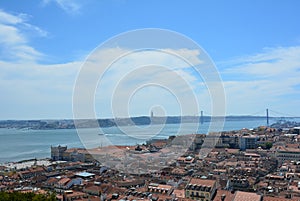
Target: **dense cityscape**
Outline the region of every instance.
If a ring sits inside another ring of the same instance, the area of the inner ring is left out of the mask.
[[[193,142],[189,148],[184,154],[167,164],[154,164],[159,170],[145,172],[127,173],[114,168],[102,165],[96,158],[104,153],[110,158],[116,157],[113,152],[106,153],[107,146],[87,150],[80,148],[69,148],[65,146],[51,146],[51,159],[32,160],[15,163],[8,163],[0,168],[0,191],[30,193],[55,196],[56,200],[62,201],[127,200],[169,200],[234,201],[243,200],[260,201],[299,200],[300,196],[300,137],[300,127],[286,128],[275,128],[262,126],[255,129],[243,129],[235,131],[222,132],[220,138],[216,138],[217,142],[214,149],[204,158],[199,156],[204,140],[210,135],[194,134]],[[150,153],[161,153],[176,136],[172,136],[167,139],[153,139],[144,144],[133,146],[117,146],[119,150],[141,157]]]
[[[300,201],[300,19],[300,0],[275,1],[271,0],[188,0],[36,0],[32,1],[16,0],[0,1],[0,201]]]

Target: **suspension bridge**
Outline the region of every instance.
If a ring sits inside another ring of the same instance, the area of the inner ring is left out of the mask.
[[[274,121],[272,122],[277,122],[282,121],[280,122],[290,121],[294,121],[296,117],[298,122],[299,120],[300,122],[300,115],[295,115],[283,112],[272,110],[274,109],[272,109],[267,108],[253,113],[252,114],[244,115],[245,116],[250,116],[254,117],[265,118],[267,127],[268,126],[270,126],[270,120]],[[201,123],[202,124],[204,120],[204,113],[205,112],[201,111],[200,119]],[[243,116],[242,114],[241,116]]]

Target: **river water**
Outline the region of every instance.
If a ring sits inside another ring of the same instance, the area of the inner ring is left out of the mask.
[[[82,129],[79,136],[76,129],[41,130],[31,130],[9,129],[0,128],[0,163],[16,161],[35,158],[45,158],[50,157],[50,146],[67,145],[68,148],[75,147],[84,147],[85,142],[88,148],[107,145],[107,142],[117,145],[134,145],[138,143],[142,143],[151,138],[168,138],[168,136],[180,134],[203,133],[207,133],[209,125],[209,122],[205,122],[199,126],[194,123],[188,123],[182,124],[180,132],[179,129],[180,124],[155,125],[152,127],[145,126],[141,127],[127,126],[120,128],[115,127],[105,128],[101,131],[93,129]],[[257,119],[245,120],[241,118],[240,120],[226,121],[223,130],[225,131],[232,130],[236,130],[244,128],[253,128],[266,124],[265,120],[260,118]],[[156,130],[161,128],[160,133]],[[105,133],[105,135],[98,135],[101,133]],[[85,141],[82,143],[81,139]]]

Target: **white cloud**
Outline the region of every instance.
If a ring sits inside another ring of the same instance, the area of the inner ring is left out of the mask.
[[[48,32],[38,27],[28,23],[23,23],[23,25],[24,29],[29,30],[32,34],[43,37],[47,37],[48,36]]]
[[[45,0],[43,1],[44,5],[46,5],[51,2],[57,3],[56,4],[56,5],[66,12],[70,14],[75,14],[79,13],[80,9],[81,9],[81,5],[82,1],[76,0]]]
[[[5,45],[12,45],[16,44],[25,43],[26,42],[25,38],[21,35],[16,27],[8,25],[2,24],[0,24],[0,44]]]
[[[38,27],[27,22],[31,18],[25,14],[13,14],[0,10],[0,79],[1,109],[2,113],[0,119],[29,118],[40,118],[71,117],[71,99],[73,86],[80,63],[76,62],[64,64],[51,65],[41,64],[37,62],[45,56],[30,44],[31,37],[35,35],[44,37],[48,34]],[[64,110],[63,106],[69,109]]]
[[[129,109],[128,101],[134,97],[140,103],[137,105],[137,101],[131,103],[134,105],[130,112],[141,115],[142,111],[147,116],[149,107],[155,101],[164,107],[168,108],[167,115],[181,115],[180,111],[184,115],[193,115],[199,113],[198,105],[193,104],[193,100],[198,99],[201,94],[206,90],[205,86],[201,85],[202,81],[196,71],[187,63],[182,59],[184,58],[194,65],[203,64],[208,61],[201,61],[198,57],[200,53],[198,50],[180,49],[163,49],[155,51],[151,50],[134,52],[127,54],[127,49],[118,48],[114,49],[104,49],[95,52],[88,60],[85,67],[87,71],[83,88],[83,93],[87,93],[86,89],[92,90],[97,81],[91,80],[100,78],[96,96],[98,114],[105,114],[105,116],[111,116],[111,103],[113,103],[113,107],[118,112],[117,117],[126,116]],[[180,101],[182,108],[171,108],[172,102],[174,103]],[[113,63],[109,62],[115,58],[119,58]],[[99,77],[103,71],[103,77]],[[141,91],[135,94],[135,90]],[[157,89],[155,94],[153,89]],[[81,96],[84,100],[86,96]],[[140,107],[144,107],[143,111]],[[201,93],[197,94],[196,91]]]
[[[98,114],[102,117],[111,117],[111,99],[112,95],[115,91],[115,87],[121,84],[121,90],[118,94],[121,98],[116,100],[117,107],[123,108],[124,104],[123,98],[127,96],[135,86],[152,83],[164,86],[167,88],[144,87],[134,98],[133,105],[129,108],[132,115],[147,115],[150,106],[161,105],[166,108],[167,114],[178,115],[182,112],[178,106],[176,97],[180,98],[181,103],[184,103],[184,109],[185,114],[196,114],[198,113],[193,104],[194,83],[200,86],[198,78],[191,73],[184,62],[177,57],[170,55],[166,52],[162,54],[157,52],[139,52],[122,58],[112,65],[101,80],[99,90],[96,95],[96,109],[102,109]],[[1,100],[1,110],[4,111],[0,118],[4,119],[17,117],[22,119],[27,118],[72,118],[72,97],[73,89],[77,74],[81,64],[80,60],[71,63],[51,65],[39,64],[34,60],[28,63],[28,56],[17,55],[21,62],[3,61],[0,60],[0,85],[1,83],[0,93],[3,97]],[[83,87],[85,91],[89,91],[90,87],[88,82],[94,75],[98,80],[97,73],[103,65],[109,65],[106,60],[98,60],[95,55],[86,62],[89,64],[93,64],[87,73],[88,77]],[[125,53],[124,49],[108,49],[101,53],[107,58]],[[20,50],[16,51],[23,54],[33,51],[31,54],[35,54],[33,49],[28,46],[23,47],[17,43]],[[186,55],[190,52],[190,57],[197,56],[196,52],[187,50]],[[150,66],[162,66],[162,68],[156,69]],[[149,64],[144,70],[139,67]],[[80,94],[83,98],[86,94]],[[205,93],[197,94],[203,96]],[[124,78],[123,82],[118,82]],[[174,97],[170,92],[174,92]],[[103,107],[107,106],[103,111]]]
[[[24,22],[24,19],[26,15],[25,14],[13,15],[5,12],[1,10],[0,11],[0,23],[7,24],[16,24]]]
[[[288,104],[295,101],[300,103],[299,97],[300,93],[299,89],[300,83],[300,46],[292,47],[267,48],[261,53],[240,58],[226,62],[223,62],[222,65],[231,66],[223,71],[222,76],[225,81],[224,84],[227,96],[228,110],[232,114],[252,114],[265,108],[276,108],[283,113],[285,112],[297,116],[300,112],[296,104]]]
[[[1,55],[0,59],[5,60],[10,60],[16,62],[22,60],[22,62],[27,61],[33,61],[40,58],[42,54],[29,44],[29,37],[28,32],[33,35],[35,34],[43,37],[47,36],[47,32],[37,27],[26,22],[29,17],[28,15],[24,14],[13,15],[2,10],[0,10],[0,49]]]
[[[18,63],[6,62],[1,61],[0,64],[0,85],[1,103],[0,107],[2,112],[0,119],[13,119],[17,118],[24,119],[47,118],[72,118],[72,95],[73,87],[79,67],[80,67],[81,63],[77,62],[62,64],[50,65]]]
[[[293,47],[289,47],[283,48],[285,47],[273,48],[265,48],[265,52],[250,56],[244,57],[228,62],[232,67],[226,69],[225,73],[233,73],[238,72],[242,75],[244,74],[246,75],[257,76],[261,78],[263,77],[267,78],[268,77],[284,77],[289,76],[294,74],[292,73],[299,73],[300,65],[300,46]]]

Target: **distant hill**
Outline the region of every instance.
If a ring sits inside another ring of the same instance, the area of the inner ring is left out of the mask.
[[[125,126],[130,125],[139,125],[160,124],[171,124],[188,123],[192,123],[201,122],[201,117],[197,116],[178,116],[156,117],[141,116],[139,117],[124,118],[110,119],[98,119],[98,124],[91,120],[87,119],[77,120],[76,123],[77,127],[82,128],[92,128],[100,126],[101,127]],[[39,130],[48,129],[74,129],[75,127],[74,120],[68,119],[64,120],[4,120],[0,121],[0,128],[5,128],[28,129],[41,129]],[[226,116],[225,119],[226,121],[245,120],[263,119],[266,117],[260,116]],[[202,120],[204,122],[210,122],[212,117],[208,116],[204,116]],[[215,117],[217,120],[225,117]]]

